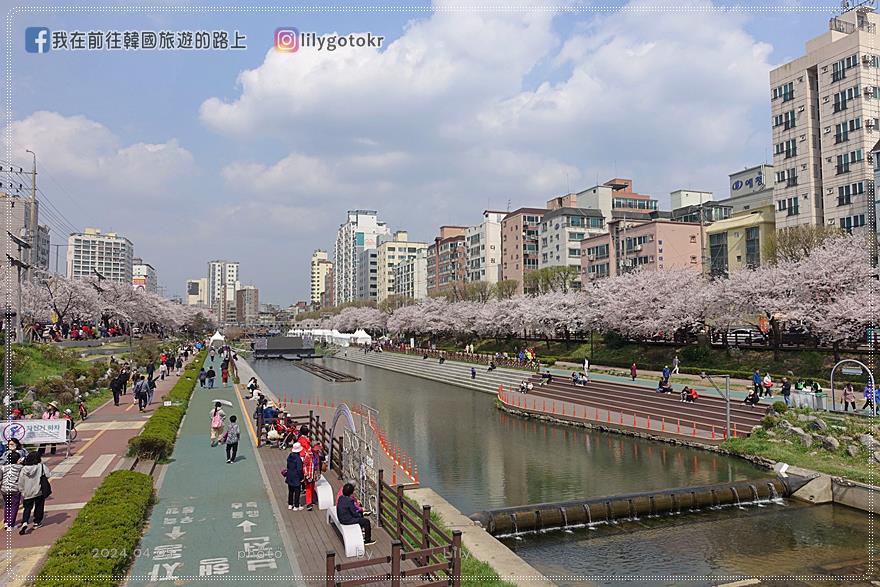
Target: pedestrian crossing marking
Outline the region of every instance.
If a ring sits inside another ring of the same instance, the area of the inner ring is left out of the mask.
[[[115,454],[101,454],[95,461],[86,471],[82,476],[83,478],[100,477],[112,462],[112,461],[119,456]]]

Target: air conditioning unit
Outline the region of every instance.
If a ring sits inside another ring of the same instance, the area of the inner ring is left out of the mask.
[[[801,106],[798,108],[798,112],[804,112],[805,110],[805,106]]]
[[[867,95],[873,95],[874,91],[874,88],[871,86],[865,86],[864,89],[864,94]]]
[[[875,121],[872,119],[867,119],[865,122],[865,126],[868,128],[873,128],[875,125]]]
[[[862,62],[865,64],[870,64],[871,60],[870,56],[868,55],[863,55],[862,58]]]
[[[592,261],[591,262],[595,260],[595,256],[593,255],[589,255],[588,257],[588,261]]]
[[[633,252],[638,252],[642,251],[642,245],[636,245],[630,250]]]

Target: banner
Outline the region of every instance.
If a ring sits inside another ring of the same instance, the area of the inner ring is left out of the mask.
[[[63,443],[67,442],[66,428],[67,430],[66,420],[62,419],[54,420],[48,420],[36,419],[32,420],[24,419],[25,420],[4,421],[0,423],[0,436],[4,444],[14,437],[24,445],[30,445],[44,443]]]

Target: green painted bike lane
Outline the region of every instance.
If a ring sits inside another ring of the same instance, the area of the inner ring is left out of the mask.
[[[276,520],[281,514],[271,499],[264,482],[265,473],[258,462],[248,424],[249,414],[242,414],[242,405],[232,384],[225,387],[221,384],[213,389],[195,387],[172,457],[162,481],[147,529],[137,552],[127,586],[203,584],[206,580],[225,585],[252,585],[257,582],[274,581],[303,585],[297,560],[291,558]],[[233,406],[222,406],[227,416],[236,415],[242,432],[236,463],[226,464],[225,446],[210,447],[210,416],[214,398],[229,401]],[[219,373],[219,361],[212,365]]]

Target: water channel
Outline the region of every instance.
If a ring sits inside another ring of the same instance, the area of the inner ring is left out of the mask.
[[[252,361],[255,371],[276,394],[295,399],[318,398],[329,401],[367,404],[377,409],[386,432],[418,462],[421,483],[435,490],[467,515],[484,509],[676,487],[763,478],[773,475],[742,460],[703,451],[626,437],[621,435],[567,428],[511,417],[496,409],[490,395],[338,359],[325,359],[324,365],[361,378],[359,382],[331,384],[281,360]],[[531,564],[561,584],[612,584],[612,575],[787,575],[810,568],[813,575],[827,574],[823,566],[847,561],[854,569],[867,561],[868,515],[843,507],[804,507],[790,502],[740,509],[735,507],[677,516],[507,538],[505,543]],[[676,584],[673,579],[643,582],[647,584]],[[817,585],[816,579],[785,584]]]

